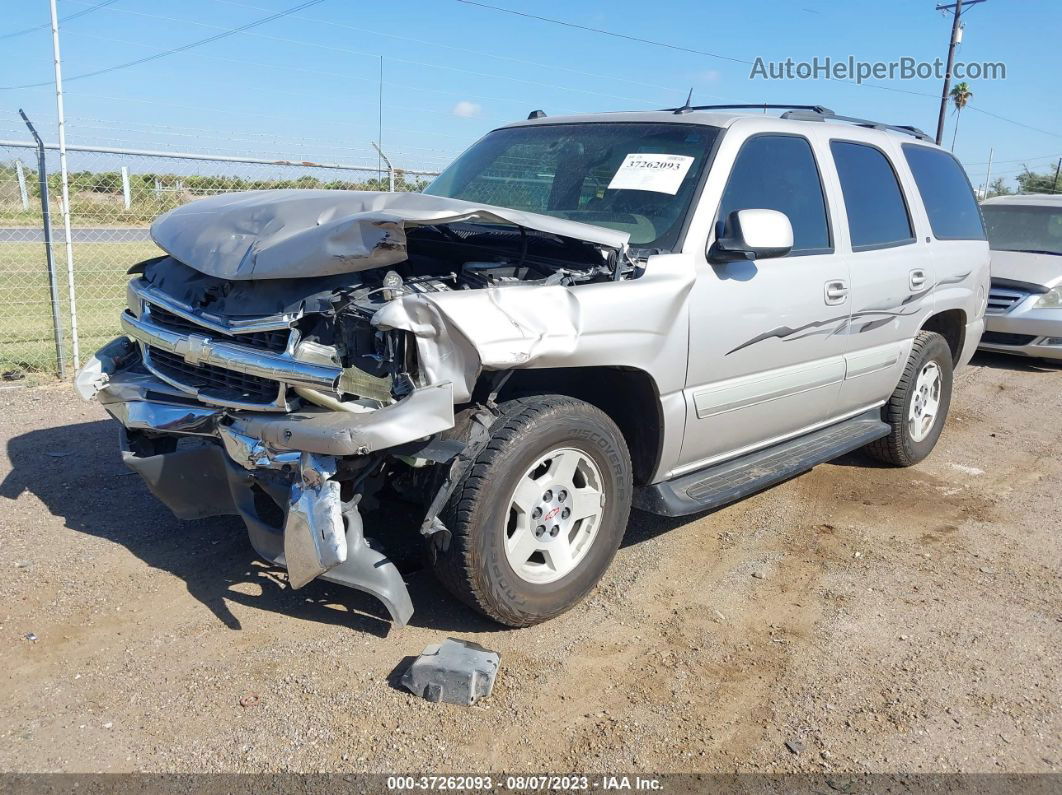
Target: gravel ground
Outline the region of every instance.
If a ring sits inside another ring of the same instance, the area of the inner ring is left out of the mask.
[[[712,514],[673,521],[635,512],[624,545],[600,588],[572,612],[537,628],[507,632],[454,603],[425,570],[407,576],[417,611],[409,628],[393,631],[381,606],[362,594],[323,583],[287,591],[282,572],[256,560],[239,523],[231,518],[178,523],[121,464],[115,445],[116,427],[97,406],[80,403],[65,386],[0,391],[0,546],[0,704],[0,771],[93,771],[770,772],[1059,772],[1062,768],[1062,587],[1060,559],[1062,371],[998,357],[980,357],[958,377],[952,416],[935,454],[912,470],[882,468],[855,454]],[[395,687],[395,667],[446,635],[470,639],[502,653],[502,667],[493,697],[470,709],[427,703]]]

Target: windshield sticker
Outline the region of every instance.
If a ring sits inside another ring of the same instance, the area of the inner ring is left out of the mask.
[[[622,189],[650,191],[675,195],[694,160],[693,156],[661,154],[636,153],[627,155],[608,185],[608,189]]]

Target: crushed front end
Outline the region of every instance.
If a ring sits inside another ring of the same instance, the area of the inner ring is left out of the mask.
[[[378,303],[357,277],[347,276],[340,285],[315,279],[241,283],[205,276],[167,257],[146,263],[129,285],[127,307],[120,320],[125,334],[104,347],[78,372],[77,387],[83,398],[97,400],[122,426],[122,453],[125,463],[144,478],[153,493],[181,519],[230,514],[242,516],[258,554],[288,569],[290,586],[298,588],[318,576],[371,593],[385,604],[397,624],[405,624],[413,610],[396,566],[365,542],[358,505],[367,485],[394,454],[416,463],[448,461],[460,447],[431,448],[431,437],[454,426],[454,397],[449,383],[417,388],[405,365],[404,332],[375,330],[369,323]]]
[[[324,191],[238,193],[195,202],[164,215],[151,227],[154,240],[169,254],[132,267],[120,336],[96,353],[78,373],[76,387],[85,400],[97,400],[122,426],[122,459],[180,519],[239,515],[258,554],[288,570],[290,586],[298,588],[318,577],[365,591],[382,600],[399,626],[413,613],[409,595],[395,564],[363,537],[362,512],[389,496],[423,505],[421,533],[444,545],[450,536],[438,517],[454,485],[486,439],[492,398],[472,392],[539,356],[570,349],[579,325],[568,287],[578,282],[614,280],[618,260],[597,242],[557,236],[574,225],[545,218],[529,220],[548,229],[532,238],[505,213],[436,197]],[[490,323],[487,340],[462,327],[456,316]],[[489,223],[450,230],[444,223],[481,217]],[[592,238],[617,234],[587,226]],[[463,413],[455,430],[455,405]]]

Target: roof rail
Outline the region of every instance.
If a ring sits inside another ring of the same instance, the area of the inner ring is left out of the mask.
[[[850,123],[854,125],[881,130],[889,130],[913,136],[918,140],[934,141],[931,137],[923,131],[911,125],[893,125],[866,119],[835,114],[831,111],[824,112],[809,111],[800,109],[787,112],[781,116],[785,119],[811,121],[837,121]]]
[[[730,109],[751,110],[774,110],[778,109],[805,110],[825,114],[833,114],[831,110],[820,105],[767,104],[762,103],[758,104],[720,104],[691,106],[687,104],[681,107],[663,109],[677,114],[693,111]]]
[[[667,108],[662,110],[680,114],[693,111],[712,110],[787,110],[781,118],[794,120],[813,121],[823,121],[830,120],[850,123],[859,126],[882,130],[890,130],[910,135],[920,140],[933,141],[932,137],[916,127],[909,125],[892,125],[860,118],[841,115],[821,105],[806,105],[761,103],[759,104],[724,104],[691,106],[687,105],[679,108]]]

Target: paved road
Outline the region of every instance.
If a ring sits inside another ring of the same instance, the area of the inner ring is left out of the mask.
[[[150,240],[147,227],[75,227],[71,230],[73,243],[98,242],[137,242]],[[0,243],[23,242],[43,242],[43,230],[38,227],[0,227]],[[63,237],[62,223],[56,223],[53,228],[54,239],[61,241]]]

